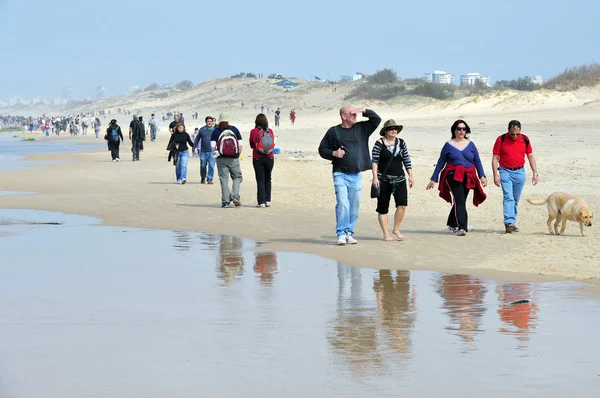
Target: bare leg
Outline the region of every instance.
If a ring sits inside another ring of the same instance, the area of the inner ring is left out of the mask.
[[[393,239],[390,235],[388,231],[388,218],[387,214],[378,214],[378,220],[383,233],[383,240],[386,241],[392,241]]]
[[[400,233],[399,228],[405,214],[406,206],[398,206],[396,209],[395,213],[394,222],[394,227],[392,232],[396,237],[399,240],[403,240],[404,236]]]

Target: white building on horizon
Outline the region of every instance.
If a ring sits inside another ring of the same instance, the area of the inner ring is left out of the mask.
[[[423,76],[424,80],[431,83],[446,84],[453,84],[455,76],[447,73],[444,71],[439,70],[435,70],[430,73],[425,73]]]
[[[481,75],[480,73],[468,73],[464,75],[461,75],[461,85],[469,85],[473,86],[474,85],[479,81],[483,83],[488,87],[491,87],[491,79],[490,77],[485,75]]]
[[[535,78],[531,80],[533,84],[543,85],[544,81],[542,77],[543,76],[535,76]]]

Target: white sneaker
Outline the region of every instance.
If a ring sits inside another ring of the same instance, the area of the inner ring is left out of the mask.
[[[454,234],[458,231],[458,228],[448,226],[448,231]]]
[[[177,180],[176,184],[177,182],[177,184],[181,184],[181,180]]]
[[[111,160],[114,162],[116,162],[116,159]]]
[[[266,204],[266,207],[270,207],[271,206],[271,202],[266,202],[265,206]]]
[[[346,243],[349,244],[357,244],[358,242],[349,232],[346,236]]]
[[[466,235],[466,231],[462,229],[461,229],[457,231],[456,234],[458,236],[464,236]]]
[[[181,184],[186,184],[186,179],[182,179],[181,182]]]
[[[337,242],[337,243],[339,246],[343,246],[347,244],[346,236],[339,236]]]
[[[119,162],[119,158],[114,159],[118,162]]]

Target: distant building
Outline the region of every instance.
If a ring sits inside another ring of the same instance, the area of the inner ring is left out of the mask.
[[[352,81],[352,77],[350,76],[345,75],[341,75],[340,77],[340,81]]]
[[[352,76],[352,80],[355,81],[360,80],[365,76],[361,73],[356,73]]]
[[[491,78],[488,76],[482,75],[478,73],[468,73],[465,75],[461,75],[461,85],[474,85],[479,81],[483,83],[488,87],[491,87]]]
[[[535,78],[531,80],[532,82],[533,83],[539,85],[543,85],[544,81],[542,78],[542,76],[535,76]]]
[[[453,84],[455,76],[447,73],[444,71],[439,70],[435,70],[430,73],[425,73],[423,77],[426,81],[431,83],[446,84]]]
[[[32,103],[33,105],[37,104],[41,104],[43,101],[43,100],[40,96],[36,97],[32,99]]]
[[[12,106],[22,104],[23,102],[24,101],[20,98],[18,97],[14,97],[9,100],[9,104]]]

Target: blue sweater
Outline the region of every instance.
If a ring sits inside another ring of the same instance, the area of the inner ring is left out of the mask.
[[[437,183],[439,175],[442,170],[447,163],[450,163],[454,165],[462,165],[468,168],[472,167],[473,165],[476,167],[479,178],[485,177],[485,173],[481,161],[477,148],[473,142],[469,142],[465,148],[461,150],[448,141],[446,142],[441,151],[440,156],[433,174],[431,180]]]

